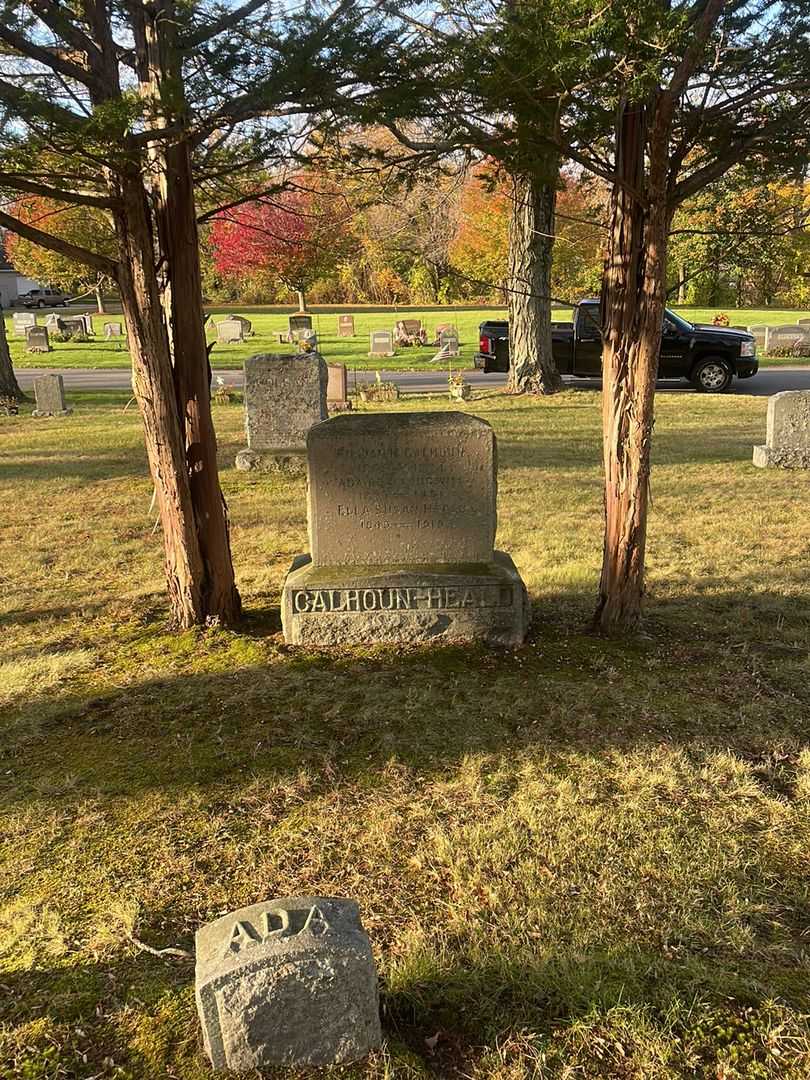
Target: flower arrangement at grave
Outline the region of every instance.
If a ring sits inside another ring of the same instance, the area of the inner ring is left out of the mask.
[[[713,326],[719,326],[726,327],[730,326],[730,317],[726,313],[720,312],[713,317]]]
[[[369,402],[397,400],[400,395],[399,387],[396,383],[382,380],[380,371],[377,370],[375,382],[371,383],[359,383],[357,388],[360,400]]]
[[[465,380],[463,374],[459,372],[448,376],[448,389],[450,398],[456,400],[468,400],[472,394],[472,385]]]

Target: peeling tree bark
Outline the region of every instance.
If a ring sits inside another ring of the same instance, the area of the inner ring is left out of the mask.
[[[28,400],[18,383],[13,369],[7,337],[2,307],[0,307],[0,399],[9,399],[19,402]]]
[[[510,361],[509,388],[512,393],[554,394],[563,387],[552,353],[551,322],[551,275],[556,187],[553,181],[542,182],[534,176],[518,175],[514,179],[512,214],[509,233],[509,281],[508,304]]]
[[[609,242],[602,296],[603,328],[603,455],[605,479],[605,529],[603,561],[595,623],[602,632],[632,629],[639,624],[643,598],[655,388],[666,293],[666,261],[669,214],[667,207],[667,122],[659,109],[648,136],[646,105],[625,103],[621,109],[617,133],[617,169],[619,181],[614,187],[611,202]],[[650,170],[645,176],[645,143]]]

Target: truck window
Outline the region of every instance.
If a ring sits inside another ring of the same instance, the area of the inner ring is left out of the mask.
[[[589,304],[591,305],[580,305],[578,309],[577,332],[580,338],[586,340],[592,340],[601,338],[601,315],[599,305]]]

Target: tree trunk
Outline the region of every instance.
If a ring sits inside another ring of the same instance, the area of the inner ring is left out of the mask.
[[[541,181],[535,176],[515,175],[513,203],[509,234],[508,308],[510,361],[509,392],[553,394],[562,388],[562,381],[553,358],[551,331],[551,269],[556,191],[555,179]]]
[[[20,387],[18,383],[13,369],[7,337],[4,317],[2,307],[0,307],[0,399],[10,399],[20,403],[29,400]]]
[[[204,565],[198,538],[186,459],[184,435],[178,414],[170,353],[154,262],[154,241],[145,192],[137,165],[119,176],[122,209],[114,214],[120,253],[119,284],[133,368],[133,392],[141,410],[149,467],[155,487],[164,540],[166,578],[174,622],[183,629],[203,622],[207,613],[203,596]]]
[[[603,560],[595,625],[604,632],[635,628],[640,620],[643,593],[655,388],[666,292],[666,251],[669,220],[666,185],[666,139],[660,123],[653,128],[649,141],[649,177],[645,177],[646,108],[643,104],[623,104],[616,138],[618,181],[611,197],[611,220],[602,298],[603,324],[603,452],[605,479],[605,530]]]
[[[95,286],[95,293],[97,308],[97,314],[101,315],[106,314],[106,308],[104,303],[101,284],[100,283]]]
[[[684,305],[687,301],[687,292],[688,276],[686,264],[680,264],[678,268],[678,302]]]
[[[307,311],[305,295],[304,291],[300,289],[296,290],[299,309],[299,312],[306,313]]]
[[[165,269],[164,308],[168,313],[170,347],[174,365],[174,382],[180,422],[185,434],[187,469],[200,553],[204,571],[200,584],[202,609],[207,619],[215,618],[224,625],[233,625],[241,616],[241,602],[235,583],[230,545],[227,509],[220,487],[217,466],[217,443],[210,406],[210,373],[206,337],[190,144],[184,137],[173,141],[154,156],[155,173],[154,196],[158,226],[158,238]],[[175,19],[172,0],[165,0],[155,5],[155,17],[146,24],[145,32],[149,63],[149,84],[145,91],[155,104],[154,125],[184,126],[188,117],[180,92],[179,60],[174,41]]]

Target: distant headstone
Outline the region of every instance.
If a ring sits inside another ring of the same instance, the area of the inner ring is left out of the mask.
[[[26,331],[26,352],[33,353],[48,353],[51,349],[49,339],[48,327],[29,326]]]
[[[288,341],[293,342],[298,341],[302,331],[312,331],[313,327],[312,320],[312,316],[307,314],[296,314],[288,317]]]
[[[797,390],[780,392],[770,397],[768,403],[766,441],[764,445],[754,447],[753,464],[759,467],[778,467],[792,469],[810,469],[810,391]]]
[[[797,325],[805,327],[810,332],[810,318],[797,319]]]
[[[810,345],[810,327],[797,324],[787,324],[768,328],[765,347],[766,351],[774,347],[789,348],[801,345]]]
[[[84,328],[84,332],[89,336],[93,336],[95,333],[93,322],[93,318],[91,314],[83,314],[77,317],[77,318],[81,320]]]
[[[753,335],[755,340],[756,345],[760,348],[764,348],[766,343],[767,336],[767,332],[769,328],[766,324],[749,325],[746,330]]]
[[[234,343],[244,341],[244,329],[242,321],[236,319],[228,318],[216,323],[217,343]]]
[[[317,897],[281,898],[234,911],[198,929],[196,936],[196,998],[206,1051],[214,1068],[248,1072],[282,1066],[297,1068],[345,1064],[363,1057],[381,1044],[377,978],[369,940],[362,926],[358,906],[349,899]]]
[[[348,396],[347,370],[345,364],[328,364],[327,404],[329,411],[347,411],[351,409],[352,403]]]
[[[370,349],[369,356],[383,356],[390,357],[395,355],[393,340],[393,333],[389,330],[377,330],[370,333]]]
[[[45,317],[45,326],[55,333],[60,331],[63,326],[63,321],[56,313],[52,312]]]
[[[306,467],[306,440],[309,429],[327,417],[327,365],[318,353],[303,355],[258,354],[247,359],[244,368],[245,421],[248,447],[237,455],[236,468],[244,470],[281,470],[304,471]]]
[[[453,327],[441,331],[439,341],[440,349],[446,357],[458,357],[460,354],[458,331]]]
[[[65,401],[63,376],[56,374],[45,374],[34,379],[34,389],[36,404],[36,408],[32,414],[34,417],[61,416],[68,415],[72,410],[68,408]]]
[[[509,556],[493,550],[496,527],[496,443],[491,426],[480,418],[453,412],[337,416],[311,428],[307,439],[309,472],[308,515],[311,555],[296,558],[283,588],[282,621],[287,642],[319,645],[478,639],[512,646],[524,640],[528,610],[524,585]]]
[[[120,323],[108,322],[104,324],[104,333],[105,339],[118,338],[122,336],[122,331],[123,329]]]
[[[86,324],[83,316],[69,316],[57,320],[58,329],[62,334],[72,338],[74,336],[87,334]]]
[[[232,315],[232,319],[241,323],[243,330],[243,335],[245,338],[253,334],[252,322],[248,319],[239,315]]]
[[[29,312],[15,312],[12,316],[12,325],[15,336],[23,338],[26,336],[26,330],[30,327],[37,325],[36,315]]]
[[[351,337],[355,336],[354,316],[345,314],[338,317],[338,335],[342,338]]]

